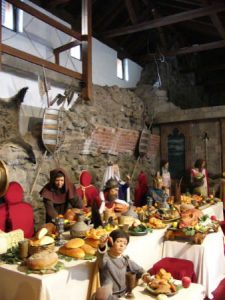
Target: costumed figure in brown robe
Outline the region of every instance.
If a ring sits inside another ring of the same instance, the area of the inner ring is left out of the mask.
[[[40,193],[44,200],[44,204],[46,209],[46,222],[51,222],[52,219],[56,217],[60,214],[64,214],[69,207],[82,208],[82,201],[77,194],[75,186],[68,178],[65,171],[60,168],[50,171],[50,181],[43,188]]]

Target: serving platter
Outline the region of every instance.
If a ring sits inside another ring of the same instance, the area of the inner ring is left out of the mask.
[[[180,219],[180,217],[175,217],[177,218],[167,219],[162,219],[164,218],[160,219],[165,223],[169,223],[174,222]]]
[[[173,296],[177,294],[182,287],[181,283],[180,285],[178,285],[173,283],[176,288],[176,291],[174,292],[166,293],[160,292],[162,291],[157,291],[148,286],[149,285],[145,283],[144,286],[145,288],[150,294],[155,295],[163,294],[170,297],[171,296]]]
[[[128,230],[128,234],[134,236],[142,236],[147,235],[148,231],[149,230],[146,230],[141,232],[137,232],[130,230],[132,231]]]

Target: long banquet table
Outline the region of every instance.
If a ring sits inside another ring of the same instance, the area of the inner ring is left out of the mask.
[[[28,275],[19,271],[17,265],[7,265],[5,264],[0,266],[0,300],[59,300],[65,299],[68,300],[72,300],[76,299],[83,300],[87,299],[89,283],[94,266],[94,262],[84,261],[76,261],[66,262],[64,260],[65,268],[56,273],[43,275],[33,274]]]
[[[194,264],[195,272],[197,276],[197,282],[203,285],[206,291],[206,294],[210,300],[212,297],[212,293],[215,289],[219,283],[221,279],[225,277],[225,265],[224,246],[223,241],[224,237],[221,229],[217,232],[208,234],[201,245],[193,245],[187,242],[182,241],[165,241],[163,248],[163,257],[172,257],[191,260]]]
[[[219,221],[223,221],[224,219],[223,206],[223,202],[219,202],[215,204],[203,209],[203,213],[208,215],[211,216],[213,215],[216,216]]]
[[[225,270],[223,250],[223,236],[221,231],[211,234],[207,237],[202,245],[193,245],[183,242],[168,241],[163,243],[163,237],[166,229],[158,229],[144,236],[130,236],[130,242],[125,253],[133,260],[147,270],[155,263],[163,257],[168,256],[186,258],[194,262],[196,274],[198,274],[198,283],[203,284],[208,296],[215,289],[221,278],[225,275]],[[94,262],[78,260],[79,261],[64,262],[65,268],[56,273],[45,275],[30,274],[28,275],[19,271],[16,265],[0,265],[0,300],[63,300],[61,299],[72,300],[76,299],[83,300],[88,300],[88,289],[90,280],[94,266]],[[209,207],[210,210],[209,215],[214,215],[221,216],[221,202]],[[204,213],[207,213],[207,209],[203,209]],[[177,300],[180,298],[173,298]]]
[[[191,300],[189,299],[198,300],[203,300],[205,297],[205,292],[203,286],[199,284],[191,284],[189,288],[182,288],[182,289],[178,291],[178,293],[173,296],[171,296],[167,299],[176,300]],[[154,300],[157,298],[153,295],[152,295],[141,286],[137,286],[133,291],[133,293],[135,297],[135,299],[140,300]],[[175,282],[178,284],[181,282],[177,281]],[[121,298],[121,300],[127,299],[125,298]]]
[[[61,299],[72,300],[76,299],[83,300],[88,300],[88,291],[90,279],[93,271],[94,265],[94,261],[84,261],[82,260],[67,262],[63,260],[65,268],[56,273],[43,275],[33,274],[28,275],[19,271],[17,265],[0,265],[0,300],[63,300]],[[149,268],[162,257],[163,241],[163,237],[165,229],[160,230],[154,230],[153,232],[141,237],[131,237],[130,242],[126,250],[126,254],[132,259],[142,266],[146,270]]]

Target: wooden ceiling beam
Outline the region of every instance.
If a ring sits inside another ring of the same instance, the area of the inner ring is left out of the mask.
[[[186,4],[190,5],[201,6],[200,2],[199,4],[193,1],[183,0],[175,0],[175,2],[183,3]]]
[[[186,11],[190,9],[186,7],[180,3],[180,5],[172,4],[170,2],[166,1],[165,2],[163,1],[157,1],[157,5],[161,7],[164,7],[173,8],[177,10],[183,12],[181,11]]]
[[[101,15],[101,18],[99,15],[99,11],[97,14],[94,24],[93,24],[95,27],[96,28],[103,26],[106,28],[110,25],[114,18],[118,17],[117,16],[121,11],[121,4],[120,2],[116,3],[113,2],[114,6],[110,6],[110,8],[108,4],[107,9],[105,13]],[[95,17],[94,15],[93,17]]]
[[[161,44],[161,46],[165,49],[167,48],[167,44],[164,32],[162,27],[158,27],[157,30],[158,31]],[[152,8],[152,13],[155,20],[156,20],[156,19],[161,17],[157,10],[154,8],[153,10]]]
[[[222,41],[219,41],[208,43],[198,45],[194,45],[190,47],[186,47],[171,51],[165,51],[161,53],[161,56],[164,55],[162,56],[168,57],[181,55],[188,54],[205,51],[215,49],[221,48],[225,48],[225,41],[221,40]],[[159,58],[160,56],[158,53],[150,53],[146,55],[140,58],[145,61],[148,60],[154,60],[155,58]]]
[[[49,1],[45,1],[44,7],[47,8],[51,9],[55,8],[60,5],[68,4],[71,0],[47,0]]]
[[[219,5],[210,5],[206,7],[200,8],[195,9],[168,16],[161,18],[149,21],[150,22],[143,22],[136,25],[133,25],[108,31],[102,34],[106,37],[114,37],[133,33],[160,27],[178,23],[181,22],[186,21],[205,16],[207,16],[213,13],[217,13],[225,10],[225,4],[221,4]]]
[[[216,28],[222,38],[225,40],[225,29],[219,17],[216,13],[211,13],[209,16],[213,24]],[[208,0],[202,0],[203,4],[208,5],[210,4],[210,1]]]
[[[197,33],[205,35],[204,36],[212,37],[215,39],[213,40],[220,38],[219,34],[217,32],[213,26],[214,25],[208,24],[203,24],[199,22],[195,22],[195,20],[190,21],[192,22],[187,22],[180,24],[181,28],[183,29],[183,28],[192,32],[193,33]]]
[[[212,22],[216,28],[222,38],[225,40],[225,29],[218,15],[217,14],[213,14],[211,15],[210,16],[210,17],[212,21]]]
[[[125,2],[126,7],[128,12],[129,17],[132,23],[133,24],[137,24],[138,20],[137,16],[134,9],[132,2],[132,0],[124,0]]]

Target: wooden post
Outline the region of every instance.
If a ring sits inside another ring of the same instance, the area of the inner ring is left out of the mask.
[[[82,93],[83,98],[87,100],[91,100],[92,98],[92,9],[91,4],[92,6],[92,1],[90,0],[82,0],[82,32],[81,30],[82,36],[82,63],[83,75],[84,87]]]

